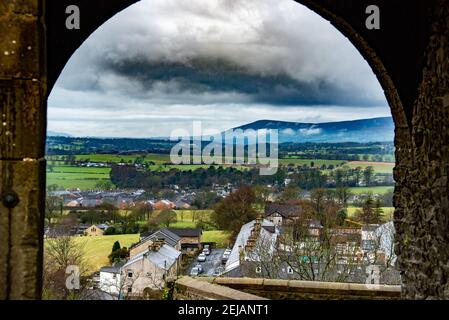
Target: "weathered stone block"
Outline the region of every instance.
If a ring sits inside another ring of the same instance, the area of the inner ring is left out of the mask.
[[[44,156],[45,148],[45,132],[46,114],[44,97],[40,83],[31,81],[16,80],[12,81],[6,80],[0,80],[0,158],[7,159],[40,158]]]
[[[20,78],[39,79],[40,75],[44,73],[44,66],[42,61],[42,56],[41,52],[43,44],[38,41],[42,30],[38,17],[30,15],[23,15],[11,14],[0,16],[0,33],[2,36],[0,39],[0,78]]]
[[[2,0],[0,3],[0,16],[4,14],[12,13],[25,14],[34,15],[38,15],[39,9],[39,0]]]
[[[45,160],[30,160],[23,161],[10,161],[0,160],[0,201],[0,223],[1,227],[0,240],[1,251],[0,260],[0,268],[1,272],[0,279],[0,299],[35,299],[40,297],[41,287],[42,252],[43,245],[41,236],[43,228],[45,184],[44,186],[45,166]],[[5,196],[9,193],[17,194],[17,204],[11,208],[5,207]],[[3,273],[4,269],[9,272]]]

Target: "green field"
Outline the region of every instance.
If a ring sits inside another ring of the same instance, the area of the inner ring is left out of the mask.
[[[52,171],[47,166],[47,186],[55,184],[61,187],[68,188],[93,189],[97,183],[101,181],[105,182],[110,181],[110,177],[109,173],[111,169],[109,168],[75,167],[77,166],[61,165],[52,165]]]
[[[384,213],[385,220],[389,221],[393,219],[394,208],[392,207],[382,207]],[[349,207],[347,208],[348,218],[353,218],[357,210],[361,210],[361,208],[353,207]]]
[[[171,229],[172,228],[196,228],[197,223],[200,221],[209,222],[210,220],[210,216],[213,210],[176,210],[177,216],[177,222],[170,224]],[[192,218],[195,213],[195,219]]]
[[[122,160],[129,162],[129,161],[134,162],[135,159],[141,155],[127,155],[105,154],[89,154],[87,155],[76,155],[76,160],[85,160],[89,159],[92,162],[105,162],[118,163]],[[157,164],[161,164],[165,162],[170,162],[170,156],[167,154],[147,154],[145,157],[145,161],[152,161]]]
[[[349,188],[350,191],[355,194],[365,194],[372,193],[373,195],[378,194],[384,194],[388,192],[393,190],[395,188],[392,186],[378,186],[374,187],[359,187]]]
[[[339,166],[346,163],[346,161],[340,160],[333,160],[313,159],[307,159],[287,158],[282,158],[284,159],[279,159],[279,163],[283,165],[287,165],[292,164],[296,166],[301,166],[305,164],[310,166],[311,162],[313,162],[315,167],[320,167],[323,165],[329,166],[330,165]]]
[[[228,233],[224,231],[204,231],[203,234],[202,241],[205,242],[215,242],[217,248],[225,248],[229,246],[229,233]]]
[[[176,169],[180,171],[189,171],[189,170],[193,171],[199,169],[207,169],[212,166],[211,165],[203,164],[195,165],[197,164],[187,165],[163,165],[159,164],[161,165],[153,165],[149,166],[149,169],[153,171],[160,172],[168,171],[172,169]],[[238,165],[232,165],[233,168],[236,168],[240,170],[246,170],[249,168],[244,166]],[[222,167],[228,167],[231,165],[222,165]],[[215,165],[216,169],[220,166]]]
[[[139,234],[131,234],[129,235],[112,235],[108,236],[88,237],[76,237],[76,241],[80,243],[84,247],[85,257],[87,261],[89,267],[92,272],[97,271],[103,266],[109,265],[108,256],[110,253],[113,245],[115,241],[119,241],[122,247],[130,247],[134,243],[139,242]]]
[[[395,165],[394,163],[388,163],[372,162],[354,161],[352,162],[348,162],[347,164],[350,168],[354,169],[355,168],[360,167],[364,169],[369,166],[373,166],[375,173],[392,173]]]
[[[57,185],[63,188],[67,188],[94,189],[97,182],[110,182],[110,168],[78,167],[64,164],[62,160],[62,156],[50,156],[48,160],[47,175],[47,185]],[[392,173],[394,163],[385,163],[360,161],[348,162],[340,160],[304,159],[293,158],[278,159],[281,165],[287,165],[292,164],[296,166],[309,165],[313,162],[315,167],[319,168],[323,165],[330,166],[328,165],[340,166],[344,164],[351,168],[361,167],[362,169],[372,165],[376,173]],[[201,165],[169,165],[170,159],[169,155],[163,154],[149,154],[145,156],[145,161],[156,163],[153,165],[149,166],[150,170],[162,172],[174,169],[184,171],[202,168],[207,169],[209,165],[199,164]],[[77,160],[89,160],[95,162],[102,162],[117,163],[121,161],[132,162],[140,155],[93,154],[86,155],[76,155]],[[387,189],[380,187],[370,190],[374,193],[384,193]],[[247,170],[249,166],[234,165],[233,167],[243,170]],[[367,190],[363,188],[357,188],[353,190],[356,193],[363,193]]]

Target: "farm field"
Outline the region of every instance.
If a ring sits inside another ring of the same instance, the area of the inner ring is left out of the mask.
[[[66,165],[61,165],[57,166],[52,166],[52,170],[47,169],[47,186],[55,184],[61,187],[68,188],[93,189],[97,183],[101,181],[104,182],[110,181],[110,168],[103,168],[81,167],[70,166]]]
[[[210,216],[213,210],[176,210],[177,216],[177,222],[170,224],[170,228],[196,228],[196,224],[200,221],[202,221],[206,222],[210,221]],[[193,216],[195,217],[193,220]]]
[[[71,189],[79,188],[84,190],[93,189],[98,182],[110,182],[110,168],[98,167],[80,167],[65,164],[61,161],[48,160],[47,173],[47,185],[58,185],[59,187]],[[163,165],[170,160],[168,155],[161,155],[151,154],[146,157],[146,161],[151,161],[157,164],[149,166],[150,170],[159,172],[163,172],[175,169],[182,171],[196,170],[202,168],[207,169],[211,165]],[[76,156],[78,160],[88,160],[95,162],[109,162],[118,163],[122,160],[134,162],[138,155],[116,155],[92,154],[90,155],[82,155]],[[246,170],[247,167],[238,165],[234,167],[240,170]],[[52,156],[52,160],[61,156]]]
[[[341,165],[346,163],[346,161],[342,160],[333,160],[313,159],[307,159],[287,158],[281,158],[283,159],[279,159],[279,163],[283,165],[293,164],[297,166],[301,166],[305,164],[310,165],[312,161],[316,167],[320,167],[323,165],[329,166],[330,165],[335,165],[333,166]]]
[[[394,208],[392,207],[382,207],[384,213],[383,213],[386,220],[389,221],[393,219]],[[362,208],[353,207],[349,207],[347,208],[348,218],[353,218],[355,214],[356,210],[360,209]]]
[[[162,172],[171,170],[172,169],[176,169],[180,171],[190,171],[188,170],[194,171],[198,169],[207,169],[212,165],[203,164],[195,165],[197,164],[187,165],[163,165],[159,164],[161,165],[153,165],[149,166],[150,170],[158,172]],[[232,166],[233,167],[238,169],[239,170],[246,170],[249,168],[244,166],[238,165],[232,165]],[[231,165],[220,165],[223,167],[227,167],[231,166]],[[220,166],[214,166],[217,168]]]
[[[115,241],[119,241],[122,247],[130,247],[134,243],[139,241],[139,234],[131,234],[127,235],[112,235],[108,236],[88,237],[76,237],[76,242],[80,244],[85,252],[85,256],[89,269],[93,272],[98,271],[103,266],[109,265],[108,256],[110,253],[113,245]]]
[[[393,191],[394,187],[392,186],[376,186],[374,187],[359,187],[349,188],[350,191],[355,194],[363,194],[372,193],[373,195],[380,194],[378,195],[384,194],[390,191]]]
[[[76,160],[84,160],[84,161],[88,159],[93,162],[107,162],[118,163],[123,160],[127,162],[131,161],[132,162],[141,155],[129,155],[107,154],[89,154],[85,155],[76,155]],[[161,164],[165,162],[169,162],[171,157],[167,154],[147,154],[144,161],[152,161],[157,164]]]
[[[369,166],[373,167],[375,172],[378,173],[392,173],[395,165],[395,163],[372,162],[360,161],[353,161],[347,163],[348,166],[353,169],[359,167],[363,168],[364,169]]]
[[[215,231],[204,231],[203,234],[202,241],[205,242],[215,242],[217,248],[225,248],[229,246],[229,233],[222,231],[217,230]]]
[[[66,164],[62,161],[62,156],[50,156],[48,160],[47,173],[47,185],[58,185],[59,187],[72,189],[79,188],[83,190],[94,189],[98,182],[110,182],[110,168],[98,167],[80,167]],[[334,165],[336,167],[344,164],[351,168],[361,167],[363,169],[369,166],[373,166],[375,173],[391,173],[394,167],[394,163],[373,162],[365,161],[357,161],[347,162],[340,160],[306,159],[299,159],[293,158],[278,159],[281,165],[285,165],[292,164],[296,166],[309,165],[313,162],[315,167]],[[174,169],[184,171],[191,170],[193,171],[200,168],[208,168],[209,165],[200,164],[184,165],[171,165],[166,163],[170,162],[170,155],[162,154],[149,154],[145,156],[145,161],[156,163],[150,166],[150,170],[162,172]],[[101,162],[118,163],[122,161],[133,163],[139,155],[96,154],[76,155],[76,160],[89,160],[95,162]],[[382,187],[377,187],[370,190],[374,193],[383,193],[389,190]],[[356,193],[361,193],[366,192],[366,189],[360,188],[356,188],[352,190]],[[240,165],[234,165],[234,167],[240,170],[245,170],[249,167]],[[329,173],[329,170],[323,170],[323,173]]]

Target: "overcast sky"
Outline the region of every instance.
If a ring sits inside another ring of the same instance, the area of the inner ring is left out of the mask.
[[[257,120],[266,119],[305,122],[322,122],[368,118],[391,115],[385,96],[371,68],[349,41],[324,19],[292,0],[143,0],[115,16],[96,31],[77,51],[66,66],[49,98],[48,130],[67,133],[77,136],[122,137],[140,137],[169,136],[171,131],[178,128],[192,129],[192,121],[203,121],[203,127],[223,130]]]

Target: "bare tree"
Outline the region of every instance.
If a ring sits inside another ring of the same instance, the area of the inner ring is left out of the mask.
[[[90,289],[90,284],[88,280],[89,272],[90,268],[85,258],[85,253],[84,248],[85,244],[72,237],[66,236],[52,238],[46,241],[44,253],[44,277],[43,296],[48,299],[67,300],[71,299],[80,300],[89,299],[93,293]],[[66,272],[72,267],[76,268],[77,271],[75,275],[79,281],[79,285],[76,289],[67,287],[67,279],[69,276]]]
[[[313,234],[310,223],[305,221],[302,230],[296,229],[295,233],[283,234],[280,240],[279,253],[279,258],[288,268],[293,277],[300,280],[317,281],[331,281],[342,282],[347,280],[354,271],[358,263],[358,245],[353,243],[338,241],[337,236],[330,228],[323,228],[320,233],[319,237]]]
[[[259,278],[266,278],[275,279],[279,277],[281,271],[282,263],[277,250],[277,242],[274,238],[261,234],[257,239],[253,247],[244,249],[242,247],[241,258],[241,266],[243,274],[250,277]],[[247,253],[243,251],[247,249]]]
[[[56,196],[47,195],[45,201],[45,219],[46,219],[49,226],[51,226],[52,222],[53,219],[59,216],[62,216],[62,208],[63,204],[61,198]]]

